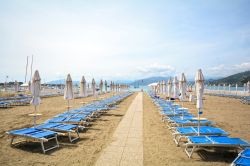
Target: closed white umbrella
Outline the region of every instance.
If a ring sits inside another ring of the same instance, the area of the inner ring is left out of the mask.
[[[235,87],[236,89],[236,95],[237,97],[238,89],[238,85],[237,82]]]
[[[99,86],[100,90],[100,94],[104,93],[103,92],[103,81],[101,79]]]
[[[171,76],[168,81],[168,94],[169,100],[171,98],[172,90],[172,81]]]
[[[228,87],[229,92],[231,92],[231,84],[229,84]]]
[[[110,90],[112,93],[113,89],[113,84],[111,80],[110,85]]]
[[[250,81],[248,81],[247,84],[248,93],[250,93]]]
[[[184,74],[185,73],[182,73],[180,81],[180,94],[181,92],[180,100],[183,101],[186,99],[187,84],[186,78]]]
[[[86,81],[84,76],[83,75],[80,83],[80,97],[86,97],[87,96],[86,85]]]
[[[15,92],[18,92],[19,90],[19,84],[15,79],[15,85],[14,83],[15,88]]]
[[[108,91],[108,85],[106,80],[104,81],[105,89],[105,93],[109,92]]]
[[[166,90],[165,91],[166,87],[166,83],[164,79],[162,82],[162,93],[165,94]]]
[[[96,97],[97,97],[96,92],[96,84],[94,78],[92,80],[92,88],[93,96]]]
[[[198,110],[198,135],[200,135],[200,116],[202,113],[203,103],[202,96],[203,98],[204,88],[204,77],[202,73],[202,71],[203,70],[199,69],[196,74],[195,81],[196,90],[197,102],[196,107]]]
[[[157,94],[161,93],[160,92],[160,81],[158,81],[157,86]]]
[[[116,84],[116,92],[119,92],[119,84]]]
[[[34,126],[36,126],[36,115],[37,107],[41,102],[40,95],[41,81],[38,70],[36,70],[33,76],[32,80],[31,89],[32,97],[31,104],[35,106],[34,121]]]
[[[174,78],[174,93],[173,97],[176,98],[178,98],[179,94],[178,96],[178,80],[176,76]]]
[[[69,100],[72,100],[74,98],[73,87],[72,80],[70,74],[68,74],[66,79],[64,91],[64,99],[67,100],[68,105],[67,109],[68,107],[68,112],[70,107],[69,104]]]
[[[160,81],[160,94],[163,94],[163,81],[164,80]]]

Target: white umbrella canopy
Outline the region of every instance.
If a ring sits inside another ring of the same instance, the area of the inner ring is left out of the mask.
[[[172,89],[172,80],[173,79],[169,78],[168,83],[168,97],[170,98],[171,97]]]
[[[103,81],[101,80],[99,86],[101,95],[103,92]]]
[[[165,80],[162,80],[162,94],[165,94],[165,87],[166,85]]]
[[[178,92],[178,80],[176,76],[174,78],[174,92],[173,96],[174,98],[178,98],[179,97]]]
[[[161,80],[159,86],[160,84],[160,94],[164,93],[163,92],[163,82]]]
[[[66,79],[64,91],[64,99],[67,100],[68,106],[67,108],[69,112],[70,105],[69,107],[69,100],[75,99],[74,98],[73,85],[72,80],[70,74],[68,74]]]
[[[14,86],[15,89],[15,92],[18,92],[19,90],[19,84],[16,79],[14,84],[15,88]]]
[[[32,80],[31,89],[32,97],[31,104],[35,106],[34,121],[34,126],[36,126],[36,108],[41,102],[40,96],[41,80],[38,70],[36,70],[33,76]]]
[[[108,89],[108,85],[106,80],[104,81],[105,89],[105,93],[107,93]]]
[[[204,92],[204,80],[205,80],[201,69],[199,69],[196,74],[195,81],[196,90],[197,100],[196,107],[198,110],[198,136],[200,133],[200,116],[202,113],[201,109],[203,108],[203,103],[202,99]]]
[[[92,82],[92,86],[93,96],[96,97],[96,83],[93,77]]]
[[[244,86],[244,91],[248,90],[247,89],[247,84],[245,82],[243,86]]]
[[[31,104],[36,106],[40,104],[41,101],[40,96],[41,81],[38,70],[36,70],[33,76],[32,80],[31,89],[32,97]]]
[[[185,94],[186,96],[187,87],[187,83],[186,78],[184,74],[185,73],[182,73],[180,81],[180,91],[181,95],[180,98],[183,102],[186,98],[186,97]]]
[[[248,81],[247,84],[248,93],[250,93],[250,81]]]
[[[237,95],[238,88],[238,84],[236,83],[235,87],[236,95]]]
[[[160,91],[160,81],[158,81],[157,86],[157,92],[159,95]]]
[[[112,80],[110,83],[110,90],[112,93],[113,89]]]
[[[114,84],[115,88],[115,91],[118,92],[118,84]]]
[[[64,91],[64,99],[66,100],[70,100],[74,98],[73,90],[73,86],[72,81],[70,74],[68,74],[66,79]]]
[[[80,83],[80,96],[82,97],[86,97],[87,96],[86,92],[87,94],[86,89],[86,81],[84,76],[83,75]]]

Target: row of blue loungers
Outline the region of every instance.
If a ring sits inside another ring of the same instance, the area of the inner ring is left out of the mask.
[[[131,92],[124,92],[124,93],[99,101],[95,101],[80,108],[67,111],[52,118],[37,126],[29,128],[24,128],[16,130],[8,131],[7,133],[11,138],[11,145],[15,145],[20,142],[13,141],[17,138],[21,138],[27,141],[40,142],[42,148],[43,154],[45,152],[59,147],[59,145],[57,137],[61,135],[67,135],[71,143],[79,138],[79,129],[82,129],[86,127],[91,119],[99,117],[103,113],[110,109],[112,109],[120,102],[132,94]],[[45,147],[45,143],[50,142],[50,146]],[[54,143],[51,147],[51,144],[53,141]]]
[[[194,115],[189,112],[187,108],[182,108],[181,106],[170,101],[165,100],[155,96],[153,94],[149,94],[153,101],[159,109],[160,113],[162,117],[162,120],[166,122],[168,127],[173,133],[173,139],[177,146],[185,146],[185,151],[188,157],[191,158],[193,153],[198,149],[222,148],[226,150],[232,150],[236,151],[244,149],[250,146],[248,142],[242,139],[238,138],[232,138],[228,136],[230,134],[219,128],[213,126],[215,123],[209,120],[204,119],[200,120],[200,136],[198,136],[198,120]]]
[[[30,96],[17,96],[13,97],[5,98],[0,98],[0,108],[9,108],[15,106],[27,105],[30,104],[31,98]]]

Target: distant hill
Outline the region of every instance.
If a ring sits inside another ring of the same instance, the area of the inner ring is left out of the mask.
[[[215,80],[212,80],[207,83],[212,84],[231,84],[235,85],[236,83],[240,86],[241,86],[245,83],[247,83],[247,81],[250,81],[250,71],[246,71],[244,72],[238,73],[233,75],[227,76],[227,77]]]

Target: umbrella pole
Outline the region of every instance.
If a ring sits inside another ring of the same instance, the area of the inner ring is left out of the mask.
[[[67,100],[68,106],[68,112],[69,110],[69,100]]]
[[[184,119],[184,112],[182,110],[182,119]],[[182,101],[182,109],[183,107],[183,99]]]
[[[200,136],[200,109],[198,109],[198,136]]]
[[[36,107],[35,105],[35,109],[34,120],[34,127],[36,127]]]

